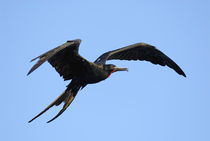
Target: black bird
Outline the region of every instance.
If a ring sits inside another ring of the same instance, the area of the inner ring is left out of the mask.
[[[47,122],[48,123],[54,120],[64,112],[74,99],[80,89],[84,88],[88,84],[96,83],[106,79],[113,73],[119,71],[127,71],[127,68],[119,68],[112,64],[106,64],[106,61],[115,59],[118,60],[139,60],[143,61],[144,60],[149,61],[154,64],[158,64],[162,66],[167,66],[175,70],[177,73],[186,77],[185,73],[182,70],[176,63],[163,53],[159,50],[153,46],[145,43],[138,43],[131,45],[118,49],[104,53],[93,62],[89,62],[89,61],[80,56],[78,52],[81,41],[79,38],[75,40],[71,40],[35,58],[30,61],[33,61],[39,59],[37,63],[31,68],[27,75],[28,75],[36,69],[42,64],[46,61],[48,61],[62,77],[66,80],[71,80],[71,81],[64,92],[47,107],[40,113],[28,122],[32,122],[35,119],[41,115],[54,105],[57,106],[64,102],[63,108],[60,111],[56,116]]]

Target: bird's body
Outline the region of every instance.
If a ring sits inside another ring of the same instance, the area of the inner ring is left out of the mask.
[[[90,66],[91,68],[91,69],[87,71],[87,72],[83,74],[79,77],[76,79],[78,79],[82,82],[87,84],[91,84],[99,82],[106,79],[108,75],[108,73],[103,70],[103,66],[101,65],[97,65],[93,63],[92,62]]]
[[[79,39],[68,41],[62,45],[43,54],[31,60],[39,59],[37,63],[32,67],[28,74],[28,75],[36,69],[42,64],[46,61],[48,61],[62,77],[66,80],[71,80],[65,91],[54,101],[46,108],[40,113],[31,120],[29,122],[33,121],[35,119],[45,112],[50,108],[55,105],[57,106],[64,102],[63,108],[60,111],[55,117],[47,122],[50,122],[56,118],[64,112],[74,99],[80,89],[84,88],[86,85],[96,83],[106,79],[113,73],[119,71],[127,71],[127,68],[119,68],[114,65],[110,64],[105,64],[107,60],[117,59],[120,60],[144,60],[152,62],[154,64],[158,64],[164,66],[166,65],[175,70],[177,73],[186,77],[185,73],[181,69],[176,63],[160,51],[153,46],[143,43],[139,43],[128,46],[122,48],[107,52],[103,54],[98,58],[97,58],[95,62],[90,62],[85,59],[79,55],[78,50],[81,42],[82,41]]]

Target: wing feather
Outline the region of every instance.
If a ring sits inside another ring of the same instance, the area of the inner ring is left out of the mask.
[[[46,61],[48,61],[62,77],[66,80],[72,79],[72,78],[81,74],[87,70],[89,66],[89,62],[78,54],[78,51],[81,40],[79,39],[75,40],[68,41],[65,43],[43,54],[31,60],[32,61],[39,59],[35,65],[31,68],[27,75],[28,75],[31,73]]]
[[[139,60],[144,61],[142,60],[148,61],[154,64],[158,64],[162,66],[167,66],[175,70],[177,73],[186,77],[185,73],[183,71],[175,62],[162,52],[153,46],[145,43],[138,43],[136,44],[130,45],[122,48],[107,52],[98,57],[95,62],[97,64],[105,64],[107,60],[114,60],[112,59],[119,60]]]

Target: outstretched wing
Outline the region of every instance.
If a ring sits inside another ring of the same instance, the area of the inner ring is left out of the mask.
[[[36,69],[42,64],[46,61],[48,61],[64,79],[64,80],[68,80],[74,78],[72,77],[78,76],[87,70],[89,66],[89,62],[78,54],[78,51],[81,40],[79,39],[75,40],[68,41],[65,43],[43,54],[31,60],[32,61],[39,59],[37,63],[32,67],[28,73],[28,75],[34,71]]]
[[[98,58],[96,59],[95,63],[98,64],[105,64],[107,60],[114,60],[112,59],[121,60],[139,60],[144,61],[142,60],[149,61],[154,64],[158,64],[162,66],[164,66],[166,65],[171,68],[175,70],[177,73],[186,77],[185,73],[182,70],[177,64],[162,52],[153,46],[148,44],[142,43],[138,43],[136,44],[130,45],[122,48],[107,52],[103,54]]]

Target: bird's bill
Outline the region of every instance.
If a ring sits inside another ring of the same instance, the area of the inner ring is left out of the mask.
[[[75,39],[73,40],[69,40],[66,42],[74,42],[80,44],[81,43],[81,39]]]
[[[114,69],[115,73],[117,71],[128,71],[128,68],[123,68],[115,67]]]

